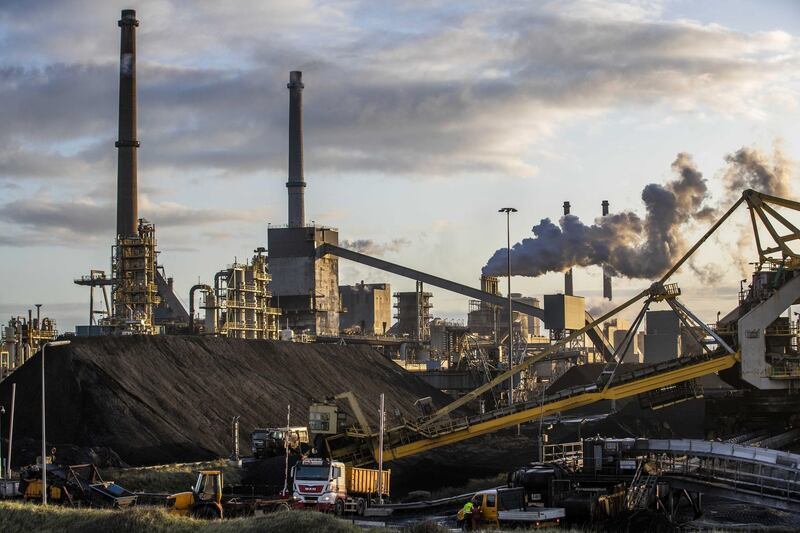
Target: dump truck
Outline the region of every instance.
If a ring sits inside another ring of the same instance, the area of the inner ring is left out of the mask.
[[[213,519],[230,518],[259,515],[290,508],[290,499],[286,494],[263,495],[258,496],[254,495],[223,494],[223,473],[218,470],[199,471],[197,481],[190,491],[174,494],[167,497],[169,512],[173,514],[198,518]]]
[[[476,529],[483,529],[487,526],[494,527],[517,525],[527,527],[551,527],[559,525],[565,516],[565,510],[560,508],[526,507],[525,489],[521,488],[502,488],[481,491],[476,493],[471,500],[473,504],[473,516],[472,523],[469,522],[470,518],[465,516],[463,508],[458,512],[457,518],[459,526],[465,529],[471,529],[474,525]]]
[[[281,428],[255,428],[251,434],[251,450],[254,457],[259,458],[272,457],[284,454],[287,438],[290,451],[297,453],[301,453],[306,452],[309,444],[308,428],[304,427],[283,427]]]
[[[352,467],[342,462],[332,461],[326,459],[310,458],[299,462],[292,468],[293,486],[293,509],[312,509],[324,512],[333,512],[337,515],[354,514],[363,515],[368,506],[378,500],[379,494],[388,500],[391,475],[390,469],[382,472],[382,483],[378,484],[379,470]]]

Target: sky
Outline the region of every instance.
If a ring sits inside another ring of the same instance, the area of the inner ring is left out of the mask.
[[[758,151],[772,168],[781,168],[794,195],[794,162],[800,155],[800,139],[792,135],[800,118],[800,4],[790,0],[635,1],[580,0],[515,2],[251,1],[8,1],[0,4],[0,259],[0,317],[21,314],[38,302],[63,332],[88,321],[88,290],[71,282],[93,268],[109,269],[115,227],[116,161],[120,9],[136,9],[138,18],[139,158],[140,215],[156,223],[161,262],[185,303],[192,284],[211,281],[215,271],[265,245],[267,224],[285,224],[289,70],[303,70],[307,219],[339,228],[341,238],[395,262],[476,287],[486,262],[506,243],[506,224],[498,209],[512,205],[511,240],[521,242],[545,217],[558,225],[564,200],[583,223],[593,225],[607,199],[613,212],[647,216],[642,194],[648,184],[665,184],[677,178],[672,164],[684,153],[704,181],[703,204],[720,210],[735,199],[727,157],[744,147]],[[736,293],[753,250],[739,215],[677,276],[687,304],[707,321],[735,306]],[[340,283],[390,281],[394,290],[412,290],[413,282],[341,260]],[[512,291],[534,296],[563,291],[562,273],[512,277]],[[575,269],[575,288],[593,308],[600,304],[602,283],[600,266]],[[463,320],[467,299],[433,288],[433,315]],[[713,222],[690,217],[678,228],[679,245],[686,246]],[[613,281],[618,302],[648,285],[652,279],[619,277]]]

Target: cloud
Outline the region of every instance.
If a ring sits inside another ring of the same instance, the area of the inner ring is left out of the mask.
[[[375,173],[405,177],[448,176],[476,173],[529,177],[537,171],[529,154],[534,145],[553,136],[561,125],[619,106],[664,106],[681,112],[707,108],[722,114],[762,115],[770,112],[763,94],[798,73],[797,46],[786,32],[738,32],[713,24],[661,20],[659,4],[588,1],[531,5],[474,6],[434,13],[412,4],[400,16],[425,20],[425,31],[399,32],[384,20],[368,26],[360,17],[370,5],[357,2],[333,5],[307,1],[299,5],[253,2],[246,8],[229,8],[213,2],[195,2],[190,9],[178,1],[152,0],[139,6],[140,155],[149,170],[211,171],[234,175],[259,171],[286,172],[287,70],[304,69],[308,173]],[[112,5],[92,10],[78,0],[59,5],[59,25],[30,25],[55,7],[49,2],[15,3],[0,20],[5,52],[0,52],[1,146],[15,146],[0,154],[0,177],[82,177],[108,169],[114,157],[117,87],[118,12]]]
[[[361,253],[374,256],[381,256],[388,252],[397,252],[410,245],[410,241],[404,238],[397,238],[385,243],[379,243],[370,239],[345,240],[340,243],[342,247]]]
[[[115,205],[109,201],[98,202],[85,197],[60,200],[54,200],[43,194],[0,204],[0,221],[13,225],[18,229],[12,234],[0,238],[0,245],[11,246],[30,246],[48,244],[70,244],[78,242],[92,242],[104,239],[112,240],[115,217]],[[157,228],[198,228],[210,226],[213,235],[216,226],[237,223],[251,223],[264,222],[267,213],[259,209],[244,209],[238,210],[207,208],[193,208],[174,202],[155,202],[147,195],[140,195],[140,216],[155,222]]]

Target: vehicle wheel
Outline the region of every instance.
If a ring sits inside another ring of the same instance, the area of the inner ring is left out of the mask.
[[[359,498],[357,501],[356,508],[357,513],[359,516],[363,516],[365,511],[366,506],[366,502],[363,498]]]
[[[344,514],[345,504],[344,506],[344,501],[340,499],[337,499],[335,503],[334,510],[334,512],[336,516],[343,516]]]
[[[287,503],[282,503],[275,506],[274,511],[279,512],[287,512],[291,510],[289,504]]]
[[[195,518],[208,520],[217,519],[221,519],[221,514],[218,508],[213,505],[208,504],[195,507],[192,511],[191,516]]]

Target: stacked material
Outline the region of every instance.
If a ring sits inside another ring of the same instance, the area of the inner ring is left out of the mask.
[[[244,340],[193,336],[109,336],[74,339],[71,345],[46,350],[47,434],[48,446],[106,447],[131,465],[194,461],[229,455],[232,449],[231,418],[240,415],[242,451],[247,453],[249,431],[256,426],[285,426],[287,405],[292,407],[292,425],[306,425],[308,409],[313,398],[318,400],[352,390],[373,427],[377,425],[378,394],[386,393],[387,419],[397,410],[404,416],[417,416],[414,400],[430,395],[437,406],[447,403],[447,397],[368,347]],[[0,384],[0,404],[10,406],[12,383],[17,382],[15,440],[41,439],[41,362],[39,353]]]

